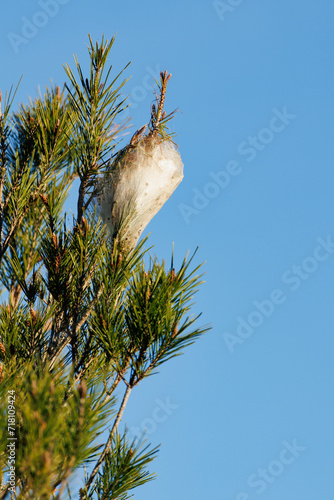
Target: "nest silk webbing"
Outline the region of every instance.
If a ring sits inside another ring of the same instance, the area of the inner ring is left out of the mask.
[[[113,237],[118,236],[123,247],[129,250],[135,247],[142,232],[150,221],[172,194],[183,178],[183,164],[177,148],[171,140],[162,138],[157,135],[153,134],[146,136],[135,145],[129,148],[113,167],[112,171],[104,176],[100,181],[100,193],[96,201],[102,218]]]

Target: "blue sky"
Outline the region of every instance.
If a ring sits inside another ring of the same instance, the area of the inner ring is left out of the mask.
[[[73,61],[72,53],[86,66],[88,33],[95,39],[117,35],[110,61],[118,71],[131,60],[126,76],[132,75],[125,92],[130,95],[133,131],[148,121],[154,77],[166,69],[173,74],[166,100],[166,110],[179,109],[173,124],[184,165],[184,181],[146,229],[158,257],[169,260],[174,241],[177,260],[200,245],[195,262],[205,261],[206,283],[197,295],[193,313],[202,311],[201,324],[211,323],[214,328],[180,357],[163,366],[159,374],[150,378],[133,392],[125,417],[131,432],[147,427],[149,440],[155,445],[162,442],[161,450],[151,469],[157,471],[158,479],[135,491],[135,500],[203,499],[236,500],[333,500],[333,455],[334,437],[333,372],[334,327],[333,298],[334,258],[333,183],[333,27],[334,5],[331,1],[261,0],[251,2],[247,0],[163,2],[53,0],[49,2],[20,0],[3,4],[1,15],[1,67],[0,86],[3,92],[24,75],[16,100],[24,102],[51,81],[61,85],[66,77],[61,64]]]

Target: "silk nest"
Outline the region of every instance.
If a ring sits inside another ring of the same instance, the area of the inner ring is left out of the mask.
[[[112,237],[118,237],[123,248],[130,250],[135,247],[141,234],[147,225],[162,207],[172,194],[183,178],[183,164],[177,146],[169,139],[163,139],[155,134],[146,136],[135,145],[127,147],[124,153],[115,162],[111,171],[99,179],[99,193],[96,199],[97,208]]]

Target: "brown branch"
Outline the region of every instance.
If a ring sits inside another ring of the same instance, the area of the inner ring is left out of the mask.
[[[172,75],[170,74],[168,75],[167,71],[160,73],[161,79],[162,84],[160,92],[160,98],[158,102],[158,104],[154,126],[155,131],[158,127],[162,118],[163,109],[164,105],[165,97],[167,86],[167,84]]]
[[[81,181],[79,189],[79,192],[77,206],[77,224],[80,224],[83,216],[84,198],[88,180],[88,179],[86,175]]]
[[[3,192],[5,175],[6,165],[6,146],[7,148],[4,132],[4,123],[1,108],[2,95],[0,90],[0,143],[1,147],[0,168],[0,250],[2,250],[3,230],[3,215],[4,207]]]
[[[79,322],[76,325],[75,332],[70,331],[69,325],[62,325],[59,331],[66,330],[63,332],[67,335],[59,346],[56,352],[52,357],[50,363],[50,367],[53,368],[56,362],[57,358],[63,350],[71,341],[73,333],[76,333],[80,329],[91,313],[102,293],[104,285],[102,284],[90,306]]]

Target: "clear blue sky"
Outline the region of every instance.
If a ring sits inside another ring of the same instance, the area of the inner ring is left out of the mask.
[[[61,64],[72,61],[75,52],[84,66],[87,60],[86,44],[89,31],[94,39],[118,33],[110,60],[118,70],[131,60],[127,75],[132,77],[125,92],[131,94],[133,131],[148,121],[154,75],[165,69],[173,74],[166,101],[167,110],[179,108],[174,124],[186,176],[176,192],[147,228],[159,259],[169,259],[173,241],[178,259],[199,245],[196,262],[205,261],[206,283],[197,296],[194,312],[203,311],[202,324],[212,323],[213,330],[134,391],[125,419],[131,429],[147,427],[152,444],[162,443],[160,454],[151,467],[158,472],[158,479],[135,492],[135,500],[205,499],[234,500],[333,500],[333,463],[334,431],[333,376],[334,325],[333,302],[334,273],[333,74],[333,32],[334,2],[284,0],[168,1],[93,1],[58,0],[48,3],[21,0],[3,3],[1,10],[1,66],[0,87],[4,92],[24,74],[17,100],[24,101],[51,81],[62,85],[65,75]]]

